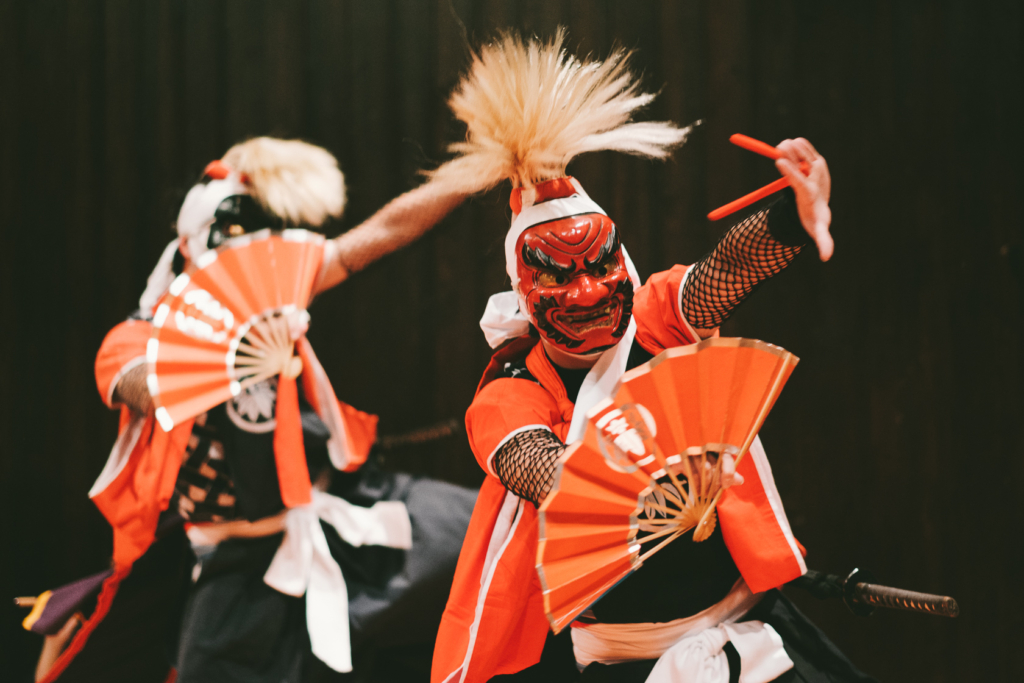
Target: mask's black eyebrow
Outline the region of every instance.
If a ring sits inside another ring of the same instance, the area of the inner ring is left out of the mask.
[[[608,237],[593,260],[585,259],[585,263],[588,269],[594,267],[619,249],[620,244],[616,228],[613,227]]]
[[[558,263],[548,254],[538,249],[530,248],[527,244],[523,244],[521,254],[524,263],[531,267],[552,271],[568,275],[572,275],[575,271],[575,266],[572,262],[567,266]]]

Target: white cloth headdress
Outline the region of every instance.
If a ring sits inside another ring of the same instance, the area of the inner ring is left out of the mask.
[[[190,189],[181,207],[176,223],[176,227],[179,238],[168,244],[147,281],[147,286],[139,301],[140,309],[144,312],[149,312],[170,285],[175,276],[172,269],[173,258],[182,241],[186,243],[189,254],[194,258],[207,250],[210,228],[214,221],[214,213],[222,201],[231,196],[248,193],[246,186],[242,183],[238,172],[232,172],[228,178],[197,184]]]
[[[527,205],[525,201],[520,212],[514,215],[504,246],[507,273],[512,283],[512,290],[491,295],[480,324],[490,347],[495,348],[510,339],[524,335],[528,332],[531,321],[523,312],[527,308],[518,287],[519,283],[516,253],[516,246],[522,233],[533,226],[572,216],[590,214],[607,215],[605,211],[589,197],[575,178],[568,178],[577,192],[567,197],[548,200],[540,203]],[[626,268],[635,289],[640,287],[640,278],[624,246],[622,249]]]
[[[176,222],[178,238],[167,246],[148,280],[146,289],[140,298],[140,309],[149,313],[174,279],[172,265],[175,251],[185,242],[190,258],[195,259],[207,250],[210,229],[215,219],[215,212],[224,199],[237,195],[250,195],[269,213],[280,218],[287,225],[305,225],[317,228],[329,218],[341,216],[345,203],[345,189],[344,178],[333,155],[321,148],[301,141],[258,137],[233,146],[224,156],[222,162],[214,162],[207,167],[207,175],[216,166],[217,172],[211,180],[193,186],[186,196]]]

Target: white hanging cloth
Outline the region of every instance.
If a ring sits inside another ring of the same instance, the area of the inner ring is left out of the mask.
[[[336,672],[352,671],[347,589],[341,569],[331,554],[320,520],[326,521],[336,529],[342,539],[354,546],[377,545],[405,549],[412,548],[411,523],[404,503],[396,501],[382,501],[369,508],[356,506],[342,499],[314,489],[310,505],[289,509],[285,517],[285,536],[264,577],[265,583],[284,594],[299,597],[305,595],[307,626],[313,653]]]

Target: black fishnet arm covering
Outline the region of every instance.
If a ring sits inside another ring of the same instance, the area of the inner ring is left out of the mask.
[[[791,190],[786,190],[780,199],[770,206],[750,216],[730,229],[709,254],[695,264],[686,279],[681,298],[682,312],[693,327],[699,330],[708,330],[718,327],[727,320],[739,305],[765,281],[784,269],[795,259],[809,239],[800,222]]]
[[[550,431],[545,429],[532,429],[515,434],[499,447],[492,461],[494,472],[509,491],[537,506],[546,498],[553,485],[557,461],[567,446]]]

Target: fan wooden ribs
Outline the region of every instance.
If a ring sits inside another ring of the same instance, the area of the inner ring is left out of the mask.
[[[289,335],[289,326],[286,313],[277,313],[256,319],[239,340],[234,357],[233,374],[241,390],[274,376],[284,373],[293,377],[298,375],[301,370],[301,361],[294,357],[294,345]]]
[[[798,360],[786,350],[760,341],[735,338],[718,338],[668,350],[622,377],[611,397],[590,410],[584,438],[566,450],[559,462],[553,489],[541,506],[538,565],[547,615],[555,633],[561,630],[613,586],[670,543],[693,529],[693,541],[709,538],[717,523],[715,509],[722,493],[723,455],[741,461]]]

